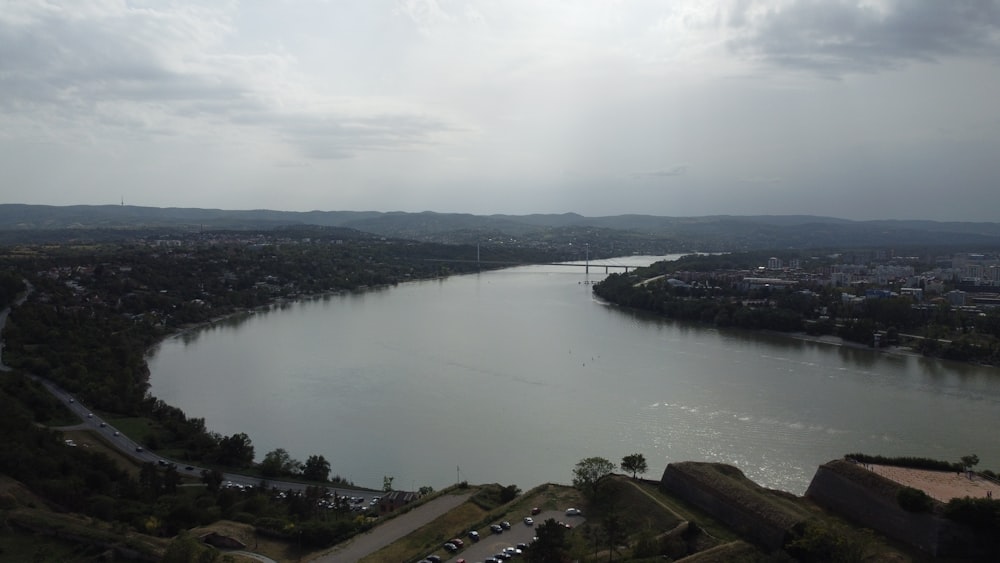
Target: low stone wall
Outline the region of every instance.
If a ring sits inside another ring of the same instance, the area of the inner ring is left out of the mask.
[[[755,506],[744,499],[737,499],[725,491],[714,487],[684,470],[688,463],[669,464],[665,470],[660,484],[673,494],[684,500],[693,504],[728,526],[742,537],[769,550],[779,549],[784,545],[792,524],[787,522],[775,522],[773,518],[768,518],[759,510],[755,510]]]
[[[819,467],[805,495],[818,504],[855,522],[887,536],[906,543],[934,556],[975,556],[977,540],[969,530],[949,520],[931,513],[913,513],[900,508],[894,493],[901,489],[901,485],[862,469],[844,460],[835,460]]]

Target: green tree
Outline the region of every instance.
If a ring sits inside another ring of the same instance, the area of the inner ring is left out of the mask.
[[[285,449],[281,448],[277,448],[266,454],[260,465],[261,474],[266,477],[275,477],[281,475],[291,475],[299,473],[302,464],[297,460],[293,459]]]
[[[584,459],[577,463],[573,471],[573,486],[595,496],[596,496],[598,485],[601,480],[612,473],[615,467],[613,463],[602,457],[590,457]]]
[[[302,474],[305,479],[322,482],[327,482],[331,469],[329,462],[321,455],[312,455],[307,458],[302,471]]]
[[[383,487],[382,489],[384,492],[388,492],[392,491],[394,477],[388,476],[383,476]]]
[[[609,552],[609,561],[611,561],[614,554],[617,550],[619,543],[625,540],[625,532],[624,527],[618,515],[614,512],[609,512],[605,517],[602,523],[603,530],[607,539]]]
[[[974,454],[969,455],[961,457],[961,462],[963,466],[966,470],[970,470],[979,463],[978,455]]]
[[[634,480],[637,474],[643,474],[647,472],[648,466],[645,457],[640,453],[634,453],[623,457],[620,467],[624,471],[632,473]]]
[[[218,492],[224,479],[224,475],[219,470],[215,469],[208,470],[206,469],[201,471],[201,479],[210,492]]]
[[[218,462],[224,465],[229,465],[237,467],[248,467],[252,464],[254,456],[254,448],[250,439],[245,433],[238,433],[231,436],[222,438],[219,443],[219,449]]]
[[[177,492],[177,488],[181,482],[181,477],[174,464],[169,464],[164,472],[163,481],[163,489],[166,494],[174,494]]]
[[[537,526],[535,532],[537,539],[530,544],[525,554],[526,560],[532,563],[564,563],[570,560],[569,553],[569,546],[566,534],[566,528],[553,519],[549,519]]]
[[[912,487],[903,487],[897,493],[897,501],[900,507],[910,512],[929,512],[933,507],[933,499],[923,491]]]
[[[520,494],[521,490],[515,485],[509,485],[501,489],[500,496],[500,500],[505,503],[513,500]]]

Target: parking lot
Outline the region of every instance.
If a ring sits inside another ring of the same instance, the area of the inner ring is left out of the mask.
[[[463,559],[470,563],[478,563],[501,552],[507,547],[513,547],[520,543],[530,544],[535,535],[535,527],[550,519],[566,523],[575,527],[584,522],[584,518],[580,516],[567,516],[564,510],[548,510],[532,516],[535,525],[531,526],[524,524],[523,519],[528,513],[520,515],[510,515],[511,529],[495,535],[488,527],[478,530],[481,538],[478,542],[473,542],[467,537],[463,537],[464,548],[452,555],[445,561],[453,562]],[[442,553],[444,549],[439,549],[437,553]],[[512,561],[519,557],[515,556]]]

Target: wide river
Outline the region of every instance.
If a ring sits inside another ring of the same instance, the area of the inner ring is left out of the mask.
[[[393,476],[395,488],[441,487],[457,482],[516,484],[523,489],[547,482],[570,483],[575,462],[593,455],[619,462],[624,455],[640,452],[649,460],[649,477],[658,477],[668,462],[691,460],[733,463],[760,484],[801,494],[818,465],[852,452],[958,460],[961,455],[978,453],[982,468],[1000,470],[1000,370],[882,353],[771,335],[727,331],[652,318],[619,309],[593,298],[589,283],[603,278],[605,269],[533,266],[405,284],[390,288],[306,300],[231,319],[163,341],[150,358],[152,394],[196,417],[205,417],[209,428],[224,435],[245,431],[253,441],[258,459],[275,448],[284,448],[299,461],[318,453],[331,462],[332,472],[363,486],[381,488],[383,476]],[[610,262],[648,265],[655,257],[629,257]]]

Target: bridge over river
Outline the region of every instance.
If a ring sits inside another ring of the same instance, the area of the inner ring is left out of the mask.
[[[613,269],[622,270],[626,272],[637,267],[633,265],[614,264],[583,262],[584,263],[570,262],[536,263],[528,262],[502,261],[488,260],[460,259],[424,259],[428,262],[461,263],[473,263],[481,265],[490,266],[516,267],[521,266],[539,266],[537,265],[585,268],[585,272],[589,273],[591,268],[604,269],[604,273],[609,273]]]

